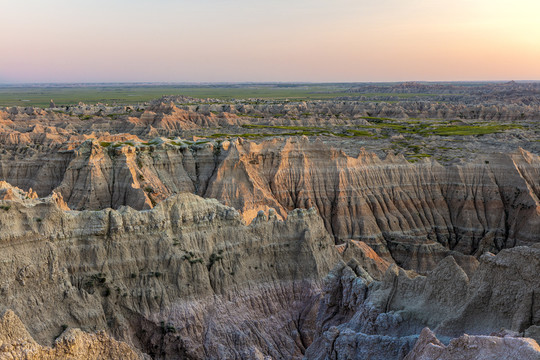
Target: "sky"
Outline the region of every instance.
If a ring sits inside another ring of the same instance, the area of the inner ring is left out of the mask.
[[[99,0],[90,1],[70,0],[0,0],[0,82],[315,82],[440,81],[519,80],[540,80],[540,1],[536,0],[271,0]]]

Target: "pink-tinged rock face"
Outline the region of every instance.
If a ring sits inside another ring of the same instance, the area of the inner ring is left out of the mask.
[[[503,248],[537,242],[540,231],[539,189],[540,163],[538,156],[524,151],[512,154],[493,154],[488,165],[484,162],[444,167],[434,162],[410,164],[401,157],[389,156],[383,160],[371,153],[361,152],[356,159],[317,142],[292,138],[286,141],[277,139],[259,144],[247,141],[233,141],[223,145],[215,143],[188,145],[165,139],[153,143],[143,144],[134,139],[118,142],[88,140],[72,151],[57,151],[25,157],[24,161],[0,161],[0,170],[8,181],[24,189],[32,187],[42,197],[53,191],[61,194],[71,209],[99,209],[127,205],[137,209],[148,209],[174,193],[189,192],[216,199],[241,211],[246,221],[250,222],[260,210],[275,209],[281,218],[294,208],[315,208],[322,217],[326,228],[339,243],[349,238],[364,241],[385,259],[397,261],[401,266],[423,272],[429,271],[448,254],[478,255],[486,251],[496,252]],[[463,264],[469,260],[457,260]]]

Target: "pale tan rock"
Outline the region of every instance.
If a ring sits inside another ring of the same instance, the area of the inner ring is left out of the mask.
[[[103,331],[98,332],[94,334],[85,333],[78,329],[70,329],[62,333],[56,340],[52,347],[42,346],[35,342],[21,321],[12,311],[8,310],[0,317],[0,359],[53,360],[67,359],[72,360],[119,360],[123,359],[136,360],[143,359],[132,348],[125,343],[117,341],[113,339]]]
[[[535,341],[540,342],[540,325],[531,325],[531,326],[527,328],[524,332],[524,336],[530,338],[534,339]]]
[[[540,359],[540,347],[533,339],[512,337],[476,336],[464,335],[458,338],[451,340],[448,346],[441,343],[429,329],[423,329],[417,342],[411,352],[406,356],[404,360],[444,360],[467,359],[490,360],[535,360]]]
[[[30,188],[27,192],[19,188],[15,187],[8,183],[4,181],[0,181],[0,200],[22,201],[29,199],[37,199],[38,197],[37,193]]]
[[[190,192],[209,198],[215,198],[241,211],[246,221],[250,222],[260,210],[274,209],[282,219],[294,208],[316,208],[324,220],[326,229],[335,237],[337,243],[351,239],[365,242],[387,261],[396,261],[400,266],[424,273],[433,269],[445,256],[452,255],[469,275],[474,271],[474,261],[458,254],[479,256],[486,251],[497,252],[502,248],[535,243],[540,229],[540,207],[538,197],[540,189],[540,161],[537,155],[523,150],[510,154],[492,154],[487,160],[446,167],[430,161],[412,164],[400,156],[389,155],[384,159],[363,150],[355,158],[328,147],[319,141],[311,142],[304,138],[275,139],[259,143],[237,140],[220,144],[212,142],[189,145],[181,141],[162,138],[146,143],[118,135],[114,142],[78,139],[78,147],[71,144],[50,152],[28,154],[16,161],[0,159],[0,175],[13,185],[25,189],[33,188],[39,196],[45,196],[55,191],[62,195],[67,205],[73,209],[100,209],[128,205],[138,209],[148,209],[174,193]]]
[[[406,118],[414,111],[424,116],[452,117],[513,118],[517,108],[481,107],[474,110],[434,103],[419,110],[416,105],[366,104],[355,102],[302,102],[287,104],[182,104],[167,98],[136,109],[99,105],[72,107],[63,112],[28,107],[0,110],[0,177],[10,183],[0,184],[0,309],[14,309],[40,345],[20,330],[5,330],[26,340],[17,344],[17,351],[36,348],[56,354],[101,352],[108,338],[73,331],[67,334],[67,344],[48,349],[65,324],[92,333],[100,329],[153,357],[208,358],[310,358],[402,358],[412,348],[416,336],[426,325],[447,336],[459,338],[463,333],[538,336],[538,244],[540,229],[540,162],[537,154],[523,150],[500,154],[496,153],[448,167],[427,159],[411,165],[403,156],[390,154],[384,158],[360,149],[355,141],[348,143],[349,149],[339,150],[302,136],[258,142],[237,139],[221,143],[200,137],[208,127],[251,125],[323,126],[369,124],[362,116],[388,116]],[[215,198],[237,210],[190,195],[169,196],[184,192]],[[177,138],[187,131],[196,144]],[[469,343],[494,350],[475,337]],[[458,341],[457,351],[470,349]],[[314,109],[322,113],[303,116]],[[6,354],[16,348],[7,344]]]
[[[0,307],[14,310],[39,344],[50,345],[65,325],[89,331],[104,330],[150,356],[182,354],[194,358],[251,358],[253,351],[275,358],[299,358],[312,341],[321,280],[340,258],[316,211],[298,210],[290,213],[285,222],[273,217],[260,216],[247,227],[238,212],[213,200],[206,200],[191,194],[181,194],[161,202],[151,210],[139,212],[127,207],[97,211],[63,211],[55,198],[31,200],[28,204],[11,200],[9,211],[0,210],[0,243],[4,246],[0,256],[0,262],[9,265],[0,267]]]

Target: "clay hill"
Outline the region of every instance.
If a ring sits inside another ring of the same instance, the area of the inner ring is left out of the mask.
[[[0,108],[0,359],[467,359],[540,359],[540,161],[535,120],[536,103],[487,104],[365,103],[359,100],[297,102],[229,103],[172,97],[139,106],[85,105],[47,108]],[[459,155],[448,162],[426,153],[434,143],[439,154],[447,151]],[[395,114],[396,119],[373,117],[377,106],[380,114]],[[407,84],[392,90],[398,93],[421,85]],[[521,123],[515,112],[528,108]],[[467,123],[469,117],[481,122],[489,117],[489,123]]]

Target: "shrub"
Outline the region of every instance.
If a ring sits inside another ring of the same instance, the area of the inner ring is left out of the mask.
[[[214,263],[223,259],[223,256],[219,254],[223,253],[221,249],[219,253],[218,254],[214,253],[212,253],[209,259],[209,262],[207,266],[207,267],[209,271],[214,264]]]

